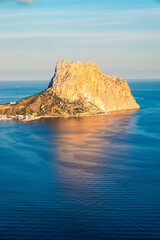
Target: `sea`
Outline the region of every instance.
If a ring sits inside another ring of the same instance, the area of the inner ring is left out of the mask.
[[[160,234],[160,81],[148,80],[128,80],[132,93],[141,108],[137,110],[132,110],[115,113],[108,116],[102,116],[75,118],[62,118],[44,119],[30,122],[10,121],[0,121],[0,240],[148,240],[160,240]],[[0,86],[0,103],[11,102],[36,93],[48,87],[48,81],[17,81],[5,82],[1,81]]]

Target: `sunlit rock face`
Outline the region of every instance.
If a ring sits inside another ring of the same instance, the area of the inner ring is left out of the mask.
[[[53,90],[53,93],[65,99],[72,101],[77,101],[82,98],[95,105],[104,112],[108,112],[121,110],[128,109],[137,109],[140,107],[136,102],[131,94],[130,89],[125,79],[121,78],[118,79],[114,76],[103,74],[98,66],[91,62],[88,62],[84,64],[80,62],[76,61],[70,61],[62,60],[57,63],[55,74],[51,81],[49,85]]]

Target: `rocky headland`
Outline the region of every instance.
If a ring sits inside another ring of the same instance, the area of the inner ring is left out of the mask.
[[[125,79],[121,78],[118,79],[114,76],[103,74],[98,66],[91,62],[83,63],[76,61],[70,61],[62,60],[57,63],[54,75],[47,89],[34,95],[26,97],[16,102],[0,104],[0,114],[1,118],[11,116],[9,117],[21,116],[18,118],[26,119],[49,116],[58,116],[56,117],[65,116],[84,116],[102,114],[106,114],[115,111],[134,109],[138,109],[139,107],[132,95],[129,87]]]

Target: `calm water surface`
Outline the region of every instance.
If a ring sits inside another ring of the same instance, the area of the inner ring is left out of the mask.
[[[119,240],[160,239],[160,83],[131,82],[130,84],[133,95],[141,106],[141,110],[124,112],[107,116],[65,119],[49,119],[33,122],[0,122],[0,240],[32,240],[95,240],[110,239]],[[0,82],[0,102],[12,101],[39,91],[48,86],[46,82],[22,82],[15,82],[11,84]]]

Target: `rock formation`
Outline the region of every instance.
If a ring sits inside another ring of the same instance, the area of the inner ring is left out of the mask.
[[[126,109],[136,109],[140,107],[136,102],[131,94],[129,87],[125,79],[121,78],[117,80],[115,76],[110,76],[102,73],[99,67],[92,62],[88,62],[84,64],[80,62],[76,61],[71,62],[63,60],[58,62],[56,69],[55,74],[48,87],[53,87],[53,92],[62,97],[69,100],[73,101],[78,100],[81,98],[85,99],[95,105],[104,112],[108,112]]]
[[[129,87],[125,79],[121,78],[118,79],[114,76],[103,74],[98,66],[91,62],[83,63],[76,61],[71,61],[60,60],[57,64],[54,76],[51,81],[48,88],[44,91],[16,102],[17,103],[13,105],[7,104],[0,105],[0,114],[3,115],[5,114],[10,115],[23,114],[23,115],[36,113],[39,116],[52,115],[57,116],[61,116],[70,115],[68,116],[93,115],[103,113],[128,109],[137,109],[140,107],[136,102],[131,94]]]

